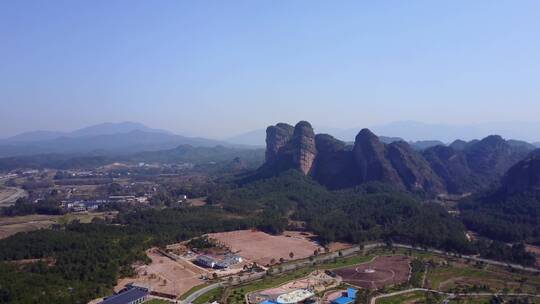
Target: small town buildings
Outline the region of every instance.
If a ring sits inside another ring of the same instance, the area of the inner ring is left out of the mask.
[[[237,255],[228,255],[223,258],[223,259],[218,261],[215,266],[216,268],[220,268],[224,269],[236,264],[240,263],[243,261],[242,257],[241,257]]]
[[[236,255],[230,254],[225,256],[222,259],[218,258],[211,257],[206,255],[202,255],[198,257],[195,261],[198,265],[205,267],[211,268],[224,269],[236,264],[237,264],[243,261],[242,257]]]
[[[109,201],[112,203],[126,203],[135,202],[136,199],[135,196],[130,195],[126,195],[124,196],[109,196]]]
[[[344,292],[342,296],[332,301],[332,304],[351,304],[355,302],[356,298],[357,289],[352,288],[348,288],[346,292]]]
[[[139,304],[145,302],[148,298],[149,292],[150,291],[146,288],[135,286],[129,286],[119,293],[111,296],[104,299],[100,304]]]
[[[196,263],[202,266],[210,268],[214,268],[216,266],[217,262],[216,260],[208,256],[202,255],[198,257],[197,256]]]
[[[62,201],[62,207],[67,210],[73,212],[94,211],[98,209],[102,205],[107,204],[107,200],[64,200],[66,201]]]

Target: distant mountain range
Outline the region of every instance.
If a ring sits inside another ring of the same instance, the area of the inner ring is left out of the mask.
[[[107,122],[83,128],[70,132],[48,131],[41,130],[21,133],[3,140],[0,142],[28,142],[43,141],[61,138],[62,137],[73,138],[78,137],[89,136],[110,135],[122,133],[128,133],[134,131],[139,131],[153,133],[173,134],[174,133],[164,130],[150,128],[140,123],[132,122],[127,122],[113,123]]]
[[[497,134],[503,137],[516,139],[538,143],[534,144],[540,147],[540,128],[540,123],[525,123],[521,122],[509,123],[489,123],[465,125],[434,124],[411,121],[400,121],[382,125],[377,125],[369,127],[374,133],[379,134],[383,137],[390,137],[409,142],[409,143],[422,142],[419,146],[425,146],[426,142],[435,141],[446,143],[450,143],[458,139],[469,141],[474,139],[483,138],[493,134]],[[249,145],[265,145],[265,129],[258,129],[226,139],[228,142]],[[341,129],[335,128],[322,128],[316,129],[317,133],[326,133],[331,134],[338,139],[347,142],[353,142],[360,128]]]
[[[400,189],[431,194],[452,193],[457,194],[479,190],[499,181],[508,169],[526,157],[535,147],[529,143],[513,140],[506,140],[497,135],[491,135],[480,140],[466,141],[456,141],[449,145],[435,145],[418,152],[409,144],[396,138],[380,138],[367,129],[362,129],[357,135],[352,145],[326,134],[316,134],[308,122],[303,121],[294,126],[282,123],[267,128],[266,163],[255,173],[255,178],[271,176],[288,169],[296,169],[312,177],[320,183],[332,189],[349,188],[368,182],[375,181],[390,184]]]
[[[37,131],[27,132],[4,139],[0,139],[0,157],[43,154],[49,153],[72,154],[76,153],[97,155],[116,154],[172,149],[180,145],[191,145],[195,147],[211,147],[218,146],[246,148],[265,147],[266,130],[262,129],[248,132],[223,140],[218,140],[196,137],[188,137],[175,134],[169,131],[151,128],[137,122],[122,122],[120,123],[103,123],[69,132],[47,131]],[[447,125],[429,124],[407,121],[371,127],[376,134],[382,134],[379,139],[383,144],[405,141],[416,151],[422,151],[435,146],[447,144],[457,139],[461,139],[465,143],[475,138],[482,138],[490,134],[502,134],[507,138],[520,138],[527,137],[537,139],[536,134],[540,134],[540,124],[529,123],[503,124],[487,124],[459,127]],[[349,144],[353,144],[359,129],[318,128],[318,133],[332,134],[335,138]],[[533,144],[540,148],[540,141]],[[516,140],[515,143],[527,144]],[[453,144],[458,145],[459,141]]]
[[[197,147],[213,147],[217,146],[236,147],[241,146],[223,141],[194,137],[187,137],[174,134],[168,131],[150,128],[140,123],[128,122],[120,123],[104,123],[69,132],[38,131],[23,133],[0,141],[0,157],[43,154],[51,153],[72,154],[76,153],[101,155],[134,153],[134,152],[162,150],[175,148],[180,145],[191,145]]]

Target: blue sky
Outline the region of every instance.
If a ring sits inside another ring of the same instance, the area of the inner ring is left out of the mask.
[[[540,110],[540,1],[194,1],[49,1],[9,0],[0,2],[0,137],[34,129],[67,130],[107,121],[135,121],[189,135],[223,137],[262,127],[280,121],[293,122],[304,119],[326,127],[360,127],[403,120],[413,120],[434,123],[465,124],[499,121],[539,121]]]

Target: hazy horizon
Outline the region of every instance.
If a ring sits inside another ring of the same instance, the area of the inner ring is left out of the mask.
[[[415,1],[364,3],[345,1],[337,3],[312,1],[278,2],[243,2],[107,1],[77,2],[8,1],[0,3],[0,37],[4,43],[0,51],[0,138],[35,130],[68,131],[103,122],[132,121],[190,136],[225,138],[280,122],[310,121],[314,126],[345,129],[376,126],[402,121],[464,126],[497,122],[539,123],[540,103],[540,42],[537,38],[539,2],[453,1],[449,3]]]
[[[483,138],[490,135],[499,135],[506,139],[521,140],[536,144],[540,143],[540,122],[494,122],[464,125],[436,124],[414,121],[397,121],[386,124],[351,127],[353,128],[325,126],[310,122],[316,134],[325,133],[345,141],[353,141],[357,133],[364,128],[368,128],[379,136],[398,137],[408,141],[438,140],[448,144],[456,140],[464,140],[468,141]],[[178,135],[228,141],[232,143],[250,145],[264,145],[264,141],[266,125],[256,129],[247,129],[242,132],[231,134],[221,137],[207,137],[203,135],[179,133],[165,128],[161,128],[132,121],[122,121],[120,122],[106,122],[90,125],[86,125],[71,129],[47,130],[31,130],[0,138],[0,140],[9,139],[20,135],[24,136],[37,132],[58,132],[60,136],[86,136],[88,127],[93,129],[97,127],[107,134],[115,134],[126,132],[117,130],[120,125],[124,125],[121,129],[133,130],[138,124],[152,132],[161,131]],[[269,125],[274,125],[278,123],[287,123],[294,126],[298,121],[277,121]],[[83,134],[73,134],[75,133],[83,131]],[[100,133],[100,131],[90,131],[95,132]]]

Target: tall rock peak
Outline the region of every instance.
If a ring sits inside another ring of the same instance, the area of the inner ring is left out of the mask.
[[[353,152],[355,161],[359,171],[362,181],[380,181],[392,183],[396,185],[403,185],[396,171],[393,169],[391,164],[386,157],[386,148],[384,144],[380,142],[379,138],[368,129],[362,129],[356,137]]]
[[[468,141],[456,141],[449,146],[436,146],[424,149],[421,153],[404,141],[394,141],[387,143],[368,129],[362,129],[356,136],[354,145],[349,145],[326,134],[315,134],[311,124],[305,121],[300,121],[294,126],[282,123],[268,127],[266,141],[266,162],[258,171],[259,176],[271,176],[289,169],[296,169],[332,189],[341,189],[358,185],[372,180],[390,184],[401,189],[428,193],[432,195],[444,193],[454,193],[458,194],[476,190],[499,180],[507,170],[531,153],[532,146],[518,141],[507,141],[499,136],[493,135],[480,140]],[[515,192],[518,187],[511,182],[512,178],[519,180],[535,189],[538,179],[529,168],[537,165],[536,161],[529,161],[509,174],[505,181],[509,192]]]
[[[301,121],[295,126],[292,139],[293,161],[295,167],[307,175],[311,172],[317,153],[315,139],[315,135],[312,127],[309,123],[305,121]]]
[[[266,130],[266,152],[265,154],[266,162],[270,162],[275,161],[278,155],[279,150],[283,148],[291,139],[294,131],[294,127],[285,123],[279,123],[274,126],[269,126]]]

